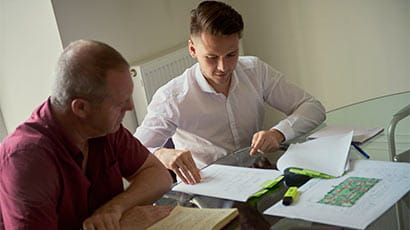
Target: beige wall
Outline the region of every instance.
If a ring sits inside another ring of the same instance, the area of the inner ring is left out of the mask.
[[[189,35],[188,31],[190,10],[196,6],[199,0],[137,0],[90,0],[86,1],[78,0],[52,0],[58,25],[64,47],[71,41],[79,39],[93,39],[102,41],[111,45],[120,51],[129,62],[134,63],[138,62],[144,59],[151,58],[158,54],[187,42]]]
[[[365,99],[401,91],[410,90],[410,41],[409,36],[410,31],[409,0],[311,0],[307,1],[293,0],[229,0],[231,4],[240,11],[245,20],[245,29],[242,43],[246,55],[256,55],[287,75],[291,81],[313,94],[324,103],[328,110]],[[45,1],[0,0],[0,106],[9,132],[28,117],[33,109],[47,97],[52,82],[51,74],[59,53],[71,41],[82,38],[99,40],[110,44],[116,48],[133,64],[152,57],[185,43],[188,38],[188,27],[189,11],[196,6],[199,0],[94,0],[82,1],[78,0],[66,1],[61,0]],[[266,123],[271,124],[278,119],[277,114],[270,112]]]
[[[72,41],[79,39],[90,39],[102,41],[111,45],[119,51],[132,64],[138,63],[146,59],[150,59],[182,45],[187,43],[189,36],[189,29],[188,31],[190,10],[196,6],[199,0],[175,0],[171,1],[167,0],[114,0],[90,0],[86,1],[78,0],[72,0],[68,1],[60,0],[52,0],[59,29],[64,47]],[[137,120],[134,111],[126,113],[123,124],[133,133],[137,126]]]
[[[245,22],[245,30],[243,40],[243,44],[246,54],[259,56],[272,66],[285,73],[291,81],[310,92],[322,101],[328,110],[367,99],[389,94],[410,90],[410,11],[409,0],[311,0],[307,1],[293,0],[255,0],[251,2],[246,0],[232,0],[233,4],[243,15]]]
[[[14,130],[16,126],[27,119],[30,115],[34,108],[47,98],[52,81],[51,75],[58,56],[62,48],[50,1],[46,0],[27,1],[21,0],[0,0],[0,109],[3,115],[8,132]]]

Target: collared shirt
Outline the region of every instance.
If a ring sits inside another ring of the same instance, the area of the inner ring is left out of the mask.
[[[218,93],[210,86],[201,72],[198,63],[189,68],[181,75],[172,80],[162,87],[155,93],[151,102],[148,107],[148,113],[134,135],[152,152],[163,146],[167,139],[171,137],[175,145],[175,149],[190,150],[198,167],[202,167],[216,160],[237,149],[250,146],[253,134],[261,130],[265,113],[265,103],[289,116],[272,127],[282,132],[287,140],[292,139],[309,131],[321,123],[325,117],[325,110],[321,103],[303,90],[286,81],[282,73],[278,72],[256,57],[239,57],[238,63],[233,73],[228,96]]]
[[[87,165],[85,174],[80,167],[83,159],[81,151],[69,140],[58,123],[53,117],[50,110],[50,104],[49,100],[34,111],[31,117],[2,142],[0,149],[0,207],[4,228],[17,229],[80,229],[83,221],[88,217],[99,207],[123,191],[122,177],[130,177],[140,168],[149,154],[148,150],[123,127],[113,134],[89,140],[89,149]]]

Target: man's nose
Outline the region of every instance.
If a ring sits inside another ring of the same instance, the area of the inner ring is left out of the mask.
[[[224,72],[226,71],[226,65],[227,67],[226,63],[226,59],[222,57],[220,57],[218,61],[218,63],[217,67],[219,71]]]

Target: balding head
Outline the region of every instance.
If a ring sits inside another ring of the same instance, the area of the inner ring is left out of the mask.
[[[51,99],[52,104],[58,108],[64,110],[70,107],[71,101],[76,98],[82,98],[95,103],[99,103],[107,96],[106,85],[106,75],[108,70],[122,70],[129,67],[127,62],[118,51],[103,43],[95,41],[79,40],[69,44],[59,58],[55,72],[55,79],[54,86],[52,90]]]

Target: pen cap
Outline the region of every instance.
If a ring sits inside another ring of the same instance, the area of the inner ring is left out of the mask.
[[[293,187],[289,187],[289,188],[285,194],[283,198],[283,199],[282,203],[285,205],[290,205],[296,198],[298,194],[298,191],[296,186],[291,186]]]

